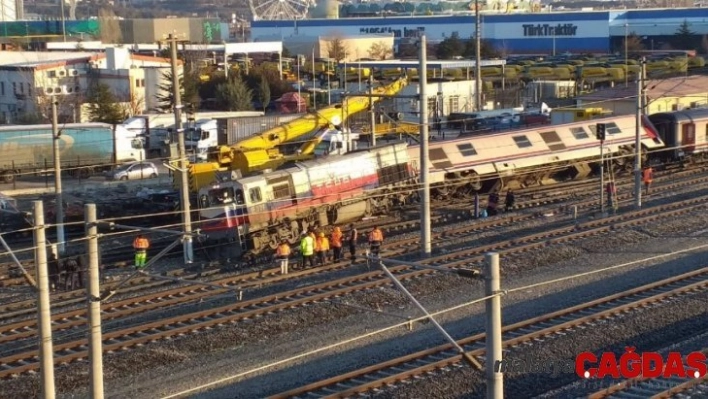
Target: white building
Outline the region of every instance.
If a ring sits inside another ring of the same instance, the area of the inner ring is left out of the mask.
[[[475,80],[463,80],[461,81],[428,83],[426,88],[427,94],[429,120],[434,121],[436,116],[443,118],[454,112],[471,112],[475,110]],[[384,105],[384,111],[402,113],[404,121],[416,123],[419,122],[419,105],[418,100],[409,98],[395,98],[386,103],[391,105]],[[403,96],[409,96],[418,95],[420,91],[420,85],[416,82],[412,82],[397,94]]]
[[[24,19],[24,0],[0,0],[0,22],[10,22]]]
[[[164,82],[164,72],[169,70],[169,60],[163,58],[132,54],[125,48],[108,48],[105,53],[75,52],[4,52],[0,60],[0,116],[5,123],[11,123],[23,115],[35,115],[39,113],[46,117],[48,113],[48,98],[53,97],[58,98],[60,120],[67,122],[84,122],[87,117],[83,105],[92,84],[101,83],[108,85],[117,97],[131,113],[140,113],[156,107],[156,96]]]

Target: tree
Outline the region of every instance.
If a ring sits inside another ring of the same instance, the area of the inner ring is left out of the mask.
[[[673,37],[671,41],[674,48],[679,49],[690,50],[694,50],[698,48],[700,44],[700,38],[695,32],[690,29],[690,25],[686,19],[678,28]]]
[[[227,82],[220,84],[216,87],[216,98],[223,106],[227,111],[244,111],[253,110],[253,91],[248,87],[240,76],[236,76],[234,77],[230,77]]]
[[[101,8],[98,12],[98,18],[100,29],[100,34],[99,39],[104,43],[111,43],[118,44],[122,42],[122,33],[119,24],[118,16],[109,8]]]
[[[195,111],[199,109],[201,101],[199,94],[199,86],[198,88],[199,77],[192,74],[187,74],[187,79],[180,75],[179,81],[181,98],[181,102],[189,111]],[[168,111],[172,111],[174,107],[174,102],[172,78],[172,72],[168,70],[163,75],[163,81],[159,86],[161,93],[157,95],[158,107],[163,110]]]
[[[261,102],[264,112],[265,112],[271,100],[271,95],[270,86],[267,79],[262,75],[258,92],[259,94],[259,99]]]
[[[347,56],[347,47],[345,42],[342,38],[338,37],[334,37],[329,40],[327,44],[328,57],[336,60],[338,63],[343,61]]]
[[[436,57],[439,59],[450,59],[454,57],[462,56],[465,52],[465,43],[462,41],[457,33],[453,33],[451,36],[445,39],[439,43],[436,49]]]
[[[501,52],[496,49],[489,41],[485,40],[480,40],[480,57],[483,59],[487,59],[498,58],[501,56]],[[476,56],[476,41],[473,37],[464,42],[465,48],[463,55],[468,58],[472,58]]]
[[[116,96],[111,92],[111,88],[107,85],[102,83],[96,83],[87,96],[89,119],[93,122],[100,122],[104,123],[117,124],[122,122],[126,119],[126,115],[121,104],[117,102]]]
[[[627,54],[637,53],[645,49],[642,39],[635,33],[633,32],[625,38],[621,52],[624,53],[626,48]]]
[[[368,51],[370,57],[375,59],[386,60],[389,56],[393,55],[393,49],[389,46],[383,41],[380,41],[372,44]]]

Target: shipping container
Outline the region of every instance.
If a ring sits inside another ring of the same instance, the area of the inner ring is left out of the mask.
[[[225,118],[217,118],[218,146],[230,145],[256,134],[302,117],[305,114],[286,114],[284,115],[269,115],[257,117]]]
[[[123,127],[100,123],[89,123],[87,124],[67,124],[60,126],[59,145],[59,155],[62,168],[70,173],[74,172],[89,173],[110,168],[119,163],[145,159],[145,141],[135,133],[129,131]],[[0,127],[0,179],[6,183],[12,182],[17,175],[40,172],[54,167],[52,125],[16,125]]]

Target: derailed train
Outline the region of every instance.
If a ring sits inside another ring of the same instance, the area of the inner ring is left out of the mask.
[[[296,244],[300,233],[309,227],[349,223],[370,215],[383,214],[398,204],[417,199],[419,186],[419,147],[396,143],[296,164],[284,169],[237,179],[202,188],[199,194],[201,230],[210,239],[233,241],[241,253],[257,254],[276,247],[281,239]],[[610,159],[616,172],[633,170],[636,129],[635,116],[628,115],[566,124],[488,134],[430,143],[428,161],[432,195],[442,198],[508,188],[550,184],[561,180],[580,179],[592,174],[600,161],[600,145],[595,135],[596,123],[604,123],[606,127],[605,156]],[[644,163],[660,164],[706,151],[708,131],[696,137],[695,130],[703,118],[708,123],[708,110],[689,111],[659,114],[642,120],[640,135]]]

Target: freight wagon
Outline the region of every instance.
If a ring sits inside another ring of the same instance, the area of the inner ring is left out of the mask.
[[[145,143],[138,132],[132,132],[122,126],[99,123],[89,123],[85,124],[67,124],[60,126],[58,139],[61,167],[72,175],[87,176],[93,173],[109,169],[117,164],[145,159]],[[53,135],[51,125],[17,125],[0,127],[0,180],[6,183],[12,183],[17,176],[46,172],[54,168],[53,147]]]

